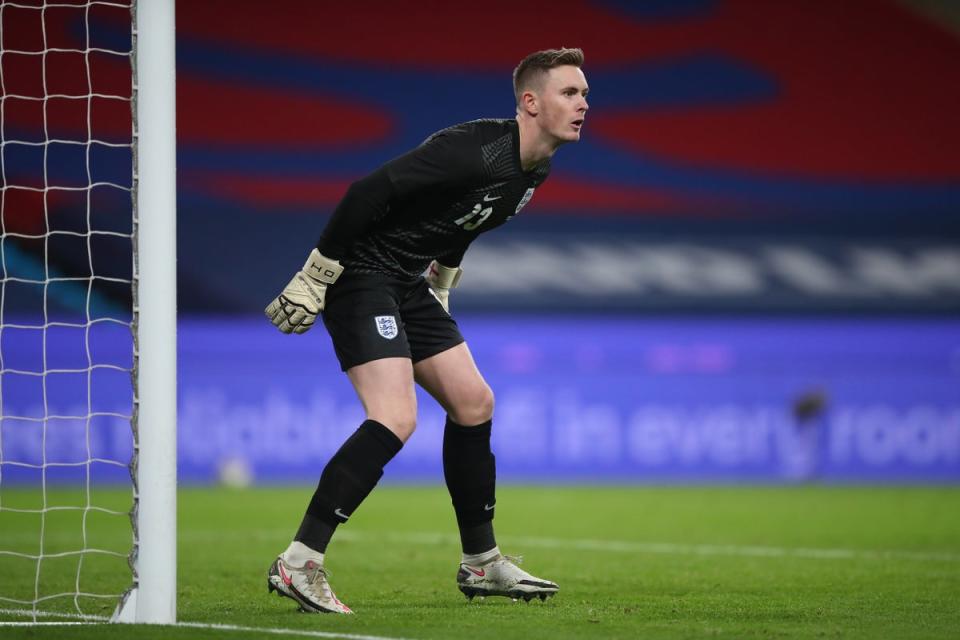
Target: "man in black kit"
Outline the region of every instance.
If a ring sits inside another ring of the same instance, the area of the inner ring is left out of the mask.
[[[447,412],[442,452],[444,473],[458,523],[463,551],[457,585],[467,597],[492,595],[544,599],[559,591],[555,583],[529,575],[499,551],[494,536],[495,460],[490,443],[494,398],[448,310],[448,296],[462,276],[460,264],[468,245],[480,234],[504,223],[520,212],[549,174],[551,157],[561,144],[578,141],[588,105],[581,49],[544,50],[527,56],[514,71],[516,119],[484,119],[456,125],[433,134],[417,148],[393,160],[350,186],[301,270],[265,311],[282,333],[304,333],[321,313],[339,360],[364,406],[367,418],[327,463],[292,544],[270,566],[267,586],[296,601],[305,612],[352,613],[333,593],[323,568],[324,554],[336,527],[347,520],[381,478],[384,468],[414,432],[416,418],[415,381],[431,394]]]

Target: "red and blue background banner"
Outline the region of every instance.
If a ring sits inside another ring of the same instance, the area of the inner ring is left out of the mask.
[[[960,86],[951,80],[960,66],[960,38],[948,28],[892,0],[793,1],[703,0],[461,4],[440,2],[340,4],[294,1],[282,4],[213,0],[177,4],[179,233],[181,309],[209,313],[256,312],[310,247],[349,183],[418,143],[436,129],[478,117],[511,117],[513,110],[510,71],[528,51],[564,45],[584,48],[592,104],[581,143],[559,150],[551,177],[521,216],[477,244],[491,252],[470,252],[467,265],[482,276],[465,278],[464,307],[494,309],[530,302],[536,308],[564,309],[571,297],[606,308],[692,310],[957,311],[960,306]],[[5,100],[5,140],[81,139],[122,140],[132,126],[126,105],[96,95],[130,91],[127,59],[95,52],[87,56],[52,51],[44,56],[4,55],[4,91],[10,96],[49,93],[95,93],[89,102],[49,99],[44,106],[11,97]],[[129,152],[100,144],[81,147],[52,143],[45,146],[4,145],[5,179],[11,184],[129,182]],[[577,256],[594,264],[583,295],[550,279],[513,291],[489,282],[502,253],[549,257],[579,241],[585,242]],[[45,9],[46,38],[36,11],[9,7],[4,14],[6,49],[34,50],[82,45],[88,36],[83,9]],[[46,197],[10,189],[4,208],[6,230],[41,229],[85,210],[82,198],[58,191]],[[89,39],[98,48],[129,49],[125,10],[105,7],[89,13]],[[123,199],[94,188],[98,209],[124,208]],[[634,271],[616,277],[625,240]],[[228,246],[231,269],[221,268]]]
[[[283,337],[257,315],[300,265],[348,184],[445,126],[480,117],[512,117],[511,70],[529,51],[566,45],[584,48],[591,106],[580,143],[559,149],[550,179],[511,224],[480,238],[466,255],[464,280],[453,296],[454,312],[498,398],[497,453],[505,478],[689,481],[957,481],[960,477],[960,88],[960,38],[955,30],[893,0],[782,1],[685,0],[633,2],[339,3],[206,0],[177,5],[178,156],[181,472],[186,479],[213,479],[224,460],[243,459],[264,480],[311,479],[319,468],[275,457],[302,450],[324,460],[361,418],[359,408],[322,332]],[[3,53],[3,233],[4,277],[94,273],[130,277],[129,241],[111,237],[26,239],[29,234],[95,227],[129,233],[130,203],[125,192],[97,187],[86,193],[18,190],[17,185],[113,183],[130,186],[130,149],[110,145],[128,140],[132,122],[127,103],[100,96],[130,96],[128,60],[94,51],[86,56],[51,51],[44,56]],[[68,7],[45,9],[46,40],[36,12],[7,7],[3,14],[4,51],[84,46],[129,50],[128,12],[107,7],[89,13]],[[5,283],[4,318],[78,313],[109,314],[129,303],[125,287],[56,285],[29,288],[12,281]],[[423,398],[420,432],[391,467],[395,478],[438,477],[439,410]],[[4,410],[40,416],[43,390],[29,379],[4,380]],[[23,332],[3,330],[11,355],[38,364],[43,349]],[[34,434],[4,420],[5,449],[37,455]],[[92,93],[90,100],[49,99],[40,104],[16,96]],[[796,405],[811,397],[825,400],[813,417],[797,418]],[[103,382],[105,407],[129,384],[120,378]],[[76,336],[46,338],[84,359]],[[114,433],[104,420],[102,446],[124,446]],[[56,141],[87,138],[89,129],[97,141],[80,147]]]
[[[559,2],[550,6],[491,2],[479,7],[449,3],[350,5],[291,3],[282,11],[255,3],[183,3],[178,32],[181,214],[188,217],[180,236],[202,274],[218,271],[202,247],[212,237],[228,239],[239,253],[267,258],[246,263],[242,287],[221,276],[197,297],[188,291],[184,300],[208,310],[254,308],[250,292],[268,298],[283,269],[309,248],[347,184],[446,125],[479,117],[512,116],[511,69],[530,50],[566,45],[585,49],[591,108],[580,144],[559,150],[551,178],[512,226],[479,241],[494,254],[471,252],[466,265],[485,274],[503,267],[497,249],[510,255],[552,254],[566,243],[587,242],[577,256],[595,265],[584,295],[554,279],[511,290],[468,275],[462,303],[471,308],[511,308],[519,303],[562,310],[572,298],[608,308],[778,310],[956,310],[960,299],[960,254],[958,250],[960,180],[960,86],[948,80],[960,66],[960,38],[892,1],[780,2],[691,0],[676,2]],[[660,263],[617,280],[620,241],[633,240],[628,250]],[[713,256],[734,283],[726,289],[701,272],[715,273]]]

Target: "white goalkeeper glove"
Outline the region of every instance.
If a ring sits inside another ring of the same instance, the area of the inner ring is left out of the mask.
[[[426,275],[426,279],[430,287],[431,291],[440,303],[445,311],[449,312],[449,305],[448,301],[450,289],[455,288],[458,284],[463,271],[461,267],[447,267],[434,260],[431,264]]]
[[[265,314],[280,331],[286,334],[293,333],[305,333],[314,323],[317,316],[324,307],[327,286],[334,283],[343,271],[343,267],[336,261],[321,255],[317,249],[313,249],[303,267],[293,278],[279,296],[266,307]]]

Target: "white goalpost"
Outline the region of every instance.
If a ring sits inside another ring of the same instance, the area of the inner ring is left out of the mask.
[[[0,624],[63,618],[163,624],[176,622],[176,362],[175,57],[174,0],[0,0],[0,191],[0,500]]]
[[[135,7],[135,93],[135,186],[137,190],[135,218],[136,250],[134,320],[137,325],[138,405],[135,433],[138,437],[139,458],[137,484],[139,496],[136,522],[137,544],[133,565],[137,582],[129,597],[133,601],[118,609],[117,620],[168,624],[176,621],[176,243],[175,114],[175,0],[140,0]]]

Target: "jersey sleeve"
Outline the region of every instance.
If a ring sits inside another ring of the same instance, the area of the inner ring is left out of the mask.
[[[441,265],[452,268],[460,266],[468,246],[469,240],[456,247],[446,254],[437,259],[437,260]]]
[[[482,169],[480,145],[468,131],[455,130],[438,132],[418,147],[384,165],[396,195],[399,199],[409,199],[421,190],[444,189],[464,189],[474,185],[482,179]]]
[[[438,190],[454,190],[472,187],[483,179],[480,146],[467,131],[441,131],[413,150],[386,163],[371,174],[352,184],[334,211],[317,245],[318,250],[327,257],[340,260],[354,241],[366,233],[378,222],[388,217],[392,206],[398,202],[416,198],[418,194]]]

